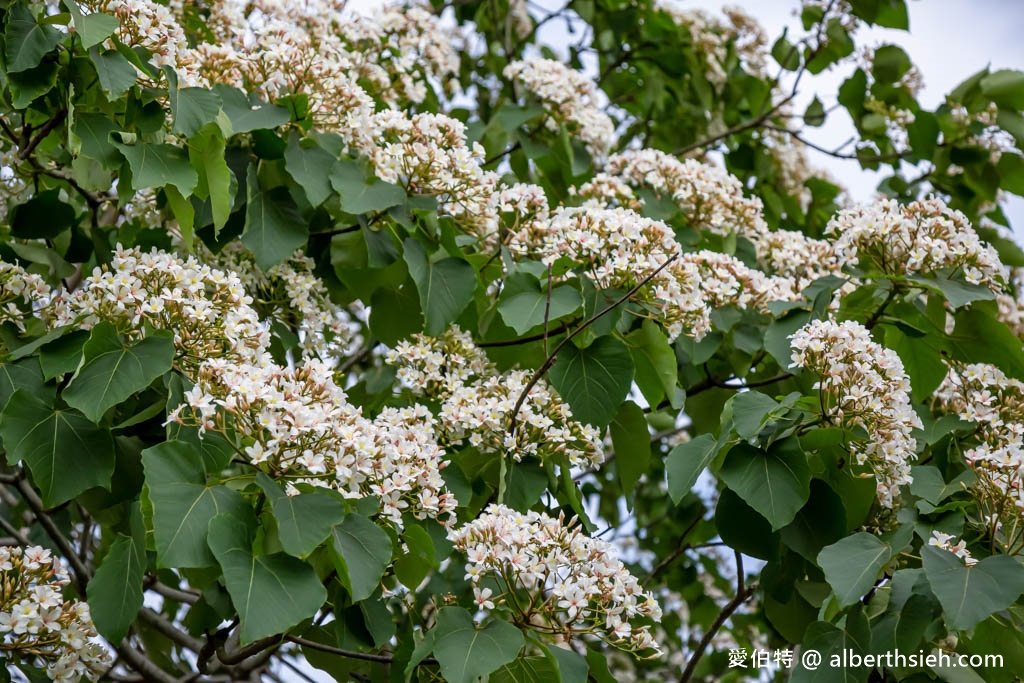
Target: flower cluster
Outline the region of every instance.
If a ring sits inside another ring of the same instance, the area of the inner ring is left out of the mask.
[[[84,279],[81,287],[72,293],[63,292],[53,300],[53,322],[58,325],[76,323],[88,329],[102,321],[113,323],[120,333],[130,337],[143,337],[148,329],[168,330],[174,333],[176,360],[183,368],[194,368],[209,358],[244,360],[258,356],[266,347],[268,336],[241,281],[236,275],[218,270],[200,262],[193,256],[183,259],[173,254],[158,251],[142,252],[139,248],[124,249],[119,244],[109,264],[95,268],[91,276]]]
[[[457,444],[465,441],[485,451],[509,453],[517,462],[524,456],[532,456],[542,460],[564,455],[572,466],[592,466],[602,460],[601,434],[597,429],[574,420],[570,408],[544,380],[538,381],[530,390],[516,414],[517,424],[513,433],[509,431],[516,402],[529,382],[532,372],[517,370],[499,374],[480,349],[473,344],[469,335],[455,327],[438,337],[415,335],[412,341],[402,341],[386,355],[388,362],[398,366],[398,378],[415,393],[439,400],[438,429],[446,443]]]
[[[817,279],[831,275],[841,275],[844,264],[831,241],[811,238],[799,232],[784,230],[764,232],[753,240],[757,253],[759,266],[767,273],[772,275],[779,286],[787,295],[778,298],[795,299],[809,285]]]
[[[445,488],[440,472],[446,465],[434,433],[434,419],[427,408],[417,405],[401,409],[387,408],[373,420],[364,417],[334,382],[330,368],[315,359],[294,370],[275,365],[267,356],[256,362],[240,364],[224,359],[214,359],[200,366],[195,386],[186,393],[185,400],[167,420],[198,425],[204,431],[230,432],[243,440],[243,451],[253,465],[292,485],[288,492],[297,493],[294,484],[302,483],[331,488],[348,498],[379,497],[382,515],[400,527],[402,514],[408,512],[420,519],[437,518],[443,521],[453,512],[457,501]]]
[[[803,211],[808,210],[813,192],[806,186],[807,180],[820,179],[842,188],[839,182],[828,170],[814,165],[807,154],[807,145],[798,141],[784,130],[770,129],[763,132],[762,139],[765,144],[765,148],[775,167],[775,182],[789,195],[798,198]]]
[[[791,367],[804,367],[819,376],[820,397],[823,417],[845,428],[861,428],[867,432],[867,439],[856,439],[849,446],[859,465],[869,465],[876,478],[878,497],[883,506],[892,507],[899,487],[912,481],[910,463],[916,456],[916,441],[912,434],[913,429],[922,427],[921,420],[911,407],[909,380],[896,353],[875,343],[865,327],[853,321],[816,320],[799,329],[792,337],[793,360]]]
[[[332,301],[322,280],[314,274],[314,262],[300,251],[264,272],[257,267],[252,253],[240,241],[232,241],[215,254],[200,243],[196,248],[201,260],[238,276],[254,301],[253,306],[263,320],[272,319],[295,331],[299,337],[299,344],[304,358],[317,358],[327,361],[339,358],[352,350],[353,340],[352,317],[347,310]]]
[[[0,323],[11,323],[24,333],[26,320],[39,308],[46,305],[52,299],[52,290],[41,276],[29,272],[19,265],[0,261]]]
[[[928,544],[951,552],[958,557],[962,558],[966,566],[970,567],[978,563],[977,559],[972,557],[971,553],[966,547],[966,543],[963,539],[956,543],[952,543],[953,535],[934,530]]]
[[[104,12],[120,19],[120,25],[116,33],[117,39],[124,44],[143,47],[152,54],[152,61],[155,66],[177,65],[188,48],[187,36],[168,6],[149,0],[86,0],[81,3],[87,10]]]
[[[956,133],[946,134],[947,139],[959,141],[966,146],[977,146],[988,150],[990,162],[994,165],[998,163],[1003,154],[1009,152],[1016,153],[1016,142],[1012,135],[998,125],[999,106],[990,101],[986,108],[972,113],[962,105],[950,102],[949,106],[951,119],[957,129]],[[951,164],[947,171],[951,175],[963,172],[962,167]]]
[[[375,116],[373,124],[378,136],[377,144],[369,153],[377,175],[383,180],[401,185],[411,194],[435,196],[439,203],[438,212],[450,215],[462,229],[488,243],[498,230],[498,174],[482,170],[480,163],[484,154],[483,148],[477,143],[471,146],[466,141],[465,125],[460,121],[441,114],[423,113],[410,117],[400,111],[384,111]]]
[[[584,75],[558,61],[535,57],[510,63],[503,71],[503,75],[522,86],[536,97],[543,105],[546,113],[545,124],[548,129],[556,132],[564,125],[569,134],[579,138],[594,157],[603,158],[611,147],[615,131],[613,122],[599,107],[596,101],[598,90],[594,82]]]
[[[986,364],[972,364],[963,366],[954,365],[935,394],[937,407],[978,425],[975,435],[981,442],[963,453],[964,458],[978,478],[973,490],[986,515],[994,536],[1002,527],[1009,534],[1017,533],[1019,522],[1024,521],[1024,382],[1008,377],[995,366]],[[1018,539],[1006,538],[1007,545],[1016,545]]]
[[[722,20],[701,9],[682,9],[675,5],[665,2],[659,4],[660,9],[668,13],[676,24],[686,28],[697,51],[706,60],[708,81],[719,87],[724,84],[728,77],[727,70],[731,47],[741,59],[747,70],[754,75],[763,75],[767,59],[767,37],[764,30],[756,20],[738,7],[724,7],[723,11],[728,22]]]
[[[646,592],[618,558],[612,544],[585,535],[574,519],[566,523],[563,515],[556,519],[539,512],[520,513],[501,505],[491,505],[473,521],[449,532],[449,539],[467,556],[466,577],[473,582],[477,605],[481,610],[492,611],[502,607],[512,611],[515,619],[535,631],[545,633],[558,642],[569,643],[575,638],[596,638],[623,650],[657,656],[662,654],[647,625],[639,621],[661,621],[661,608],[652,595]],[[497,592],[485,584],[493,582]]]
[[[658,150],[643,149],[625,151],[610,157],[606,171],[610,174],[619,176],[628,184],[639,187],[644,186],[671,199],[677,204],[689,226],[699,231],[720,235],[737,234],[752,237],[767,231],[760,200],[744,196],[742,182],[720,167],[690,159],[682,160]]]
[[[861,268],[877,270],[889,276],[932,275],[942,272],[972,284],[985,286],[997,292],[1003,289],[1004,269],[995,250],[980,240],[967,219],[961,212],[949,209],[939,198],[929,198],[902,206],[892,199],[882,199],[870,205],[844,210],[830,220],[827,231],[838,235],[833,246],[840,259],[851,263],[858,262]]]
[[[67,570],[49,551],[39,546],[24,547],[0,547],[0,651],[9,657],[44,661],[48,677],[53,681],[64,682],[80,681],[83,676],[96,681],[111,665],[110,655],[96,642],[97,634],[91,618],[88,604],[77,600],[66,601],[61,592],[69,582]]]
[[[509,246],[513,253],[521,257],[535,258],[547,264],[559,262],[584,270],[600,289],[630,290],[650,278],[632,299],[650,308],[665,326],[672,340],[684,332],[700,340],[710,328],[710,308],[727,305],[758,306],[786,294],[772,279],[727,255],[708,251],[684,255],[670,228],[662,222],[646,218],[626,209],[586,206],[556,209],[548,223],[537,229],[523,231],[513,236]]]

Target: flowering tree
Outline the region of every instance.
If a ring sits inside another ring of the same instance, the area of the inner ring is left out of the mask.
[[[804,32],[770,40],[755,20],[736,9],[719,17],[651,0],[583,0],[547,11],[523,0],[443,1],[354,13],[340,0],[11,1],[1,10],[0,440],[0,661],[15,680],[213,681],[302,679],[318,668],[340,681],[583,681],[763,679],[836,681],[836,671],[800,666],[800,652],[1002,654],[1004,667],[977,668],[984,680],[1009,680],[1024,667],[1024,350],[1024,300],[1017,268],[1024,264],[999,203],[1004,191],[1024,194],[1024,72],[980,70],[931,111],[916,101],[921,76],[898,45],[857,46],[861,26],[908,27],[904,0],[807,0],[799,10]],[[837,181],[808,163],[808,147],[882,173],[877,201],[856,205]],[[946,675],[941,666],[883,663],[845,669],[842,680],[929,680]],[[807,129],[852,120],[855,140],[834,151],[810,143]],[[837,67],[850,73],[838,92],[807,97],[809,76]],[[543,44],[546,28],[563,25],[562,45]]]

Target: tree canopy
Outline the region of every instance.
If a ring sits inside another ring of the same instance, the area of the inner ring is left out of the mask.
[[[901,46],[863,41],[865,26],[909,29],[905,0],[803,0],[799,31],[773,36],[738,8],[718,15],[657,0],[578,0],[546,9],[525,0],[441,0],[355,12],[342,0],[10,0],[0,10],[0,681],[301,681],[316,668],[339,681],[559,682],[762,680],[1011,681],[1024,667],[1024,257],[1001,205],[1007,193],[1024,195],[1024,71],[981,69],[930,109],[918,101],[923,77]],[[813,166],[810,150],[847,160],[850,174],[880,170],[877,198],[857,203],[836,176]],[[959,668],[921,661],[849,664],[849,658],[894,652],[966,655]],[[848,123],[857,135],[835,150],[816,145],[812,129]],[[849,72],[838,91],[809,94],[816,73]]]

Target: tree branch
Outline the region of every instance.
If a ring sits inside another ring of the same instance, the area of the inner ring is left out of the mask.
[[[614,302],[588,319],[562,339],[540,367],[533,375],[518,397],[513,409],[510,421],[509,432],[514,432],[518,419],[518,414],[530,391],[550,368],[554,363],[560,350],[576,336],[605,315],[630,298],[676,259],[679,254],[674,254],[656,269],[645,277],[631,289]]]
[[[711,641],[727,620],[738,608],[750,598],[757,589],[757,584],[747,587],[745,583],[742,555],[739,551],[735,551],[735,555],[737,574],[737,591],[735,597],[724,606],[711,625],[699,642],[697,648],[691,656],[682,674],[679,679],[679,683],[686,683],[691,680],[697,665]]]

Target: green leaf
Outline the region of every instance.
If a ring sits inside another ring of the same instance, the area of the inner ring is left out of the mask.
[[[45,55],[59,45],[63,39],[63,34],[48,24],[38,22],[35,15],[23,4],[18,3],[11,6],[7,18],[7,26],[5,34],[5,51],[7,71],[11,73],[22,72],[38,66]]]
[[[90,336],[90,332],[86,330],[76,330],[57,339],[41,347],[39,353],[39,366],[43,372],[43,376],[48,380],[76,371],[81,363],[83,356],[83,348]]]
[[[116,50],[104,50],[98,45],[90,48],[89,53],[97,72],[101,87],[111,100],[117,100],[136,84],[138,77],[138,73],[130,61],[122,54]]]
[[[87,15],[83,15],[75,0],[63,0],[64,5],[72,16],[74,30],[81,40],[83,48],[88,49],[100,43],[114,33],[120,25],[118,18],[102,12],[93,12]]]
[[[782,68],[789,71],[794,71],[800,67],[800,52],[798,48],[789,42],[785,30],[783,34],[774,44],[771,51],[772,56],[780,66]]]
[[[205,542],[210,521],[217,514],[227,514],[243,519],[252,512],[241,494],[224,486],[211,486],[207,484],[202,458],[194,446],[180,441],[168,441],[142,451],[142,460],[152,508],[152,523],[157,555],[158,566],[181,568],[214,566],[216,559]]]
[[[736,433],[745,440],[751,440],[757,436],[779,406],[778,402],[765,394],[752,390],[737,394],[729,400],[732,410],[732,416]]]
[[[486,676],[514,660],[525,644],[522,632],[513,625],[503,621],[492,620],[483,627],[478,629],[469,612],[459,607],[444,607],[438,613],[436,626],[433,630],[433,652],[439,664],[443,677],[450,683],[472,683],[479,677]]]
[[[171,369],[175,351],[172,334],[162,331],[154,333],[134,345],[125,345],[112,324],[104,322],[94,327],[89,339],[83,347],[84,363],[70,384],[62,393],[64,400],[73,407],[78,409],[93,422],[98,422],[107,410],[147,387],[156,379]]]
[[[909,57],[900,47],[893,45],[883,45],[875,50],[872,62],[872,72],[878,82],[883,83],[895,83],[911,68],[912,64]]]
[[[635,485],[642,475],[647,472],[651,457],[651,440],[647,422],[642,409],[630,400],[621,405],[610,426],[610,430],[615,456],[615,466],[622,490],[631,501]]]
[[[23,109],[29,107],[34,101],[52,90],[56,83],[59,66],[55,61],[44,61],[41,65],[21,72],[7,74],[8,82],[12,97],[12,104],[15,109]]]
[[[60,190],[53,189],[39,192],[24,203],[14,206],[10,215],[11,232],[15,237],[27,239],[46,239],[55,237],[71,227],[75,221],[76,213],[73,207],[60,199]]]
[[[111,643],[120,643],[125,637],[143,604],[143,579],[145,571],[145,532],[138,505],[133,505],[130,519],[131,535],[118,534],[97,571],[88,584],[87,593],[91,614],[98,631]]]
[[[387,533],[367,518],[357,514],[350,514],[339,524],[333,527],[333,540],[334,558],[339,577],[354,602],[366,599],[376,590],[392,556],[392,547],[391,540]]]
[[[223,582],[239,615],[241,630],[240,639],[243,644],[286,631],[303,620],[314,615],[326,600],[327,594],[314,569],[306,563],[283,553],[255,556],[252,550],[252,530],[243,520],[225,515],[217,515],[209,521],[208,543],[223,571]]]
[[[865,683],[868,679],[869,669],[865,667],[844,666],[832,668],[829,664],[833,656],[839,657],[841,662],[845,653],[855,654],[861,657],[868,651],[871,642],[861,642],[848,631],[827,622],[817,621],[807,627],[802,644],[802,652],[813,650],[821,654],[821,667],[816,669],[809,669],[799,663],[794,666],[791,683],[819,683],[823,681],[830,683]]]
[[[47,394],[39,359],[29,358],[15,363],[8,362],[0,363],[0,410],[5,408],[14,392],[20,389],[26,394],[30,394],[38,398]],[[51,398],[47,403],[53,403]]]
[[[822,549],[818,556],[818,563],[824,571],[826,579],[833,590],[841,608],[856,603],[871,589],[882,570],[892,558],[893,548],[874,535],[866,532],[858,532]]]
[[[249,166],[247,181],[248,200],[242,242],[253,252],[258,266],[265,271],[292,255],[294,251],[305,243],[308,237],[308,226],[299,213],[286,188],[278,187],[267,190],[261,189],[255,167]]]
[[[583,301],[578,290],[570,285],[560,285],[551,288],[549,308],[547,290],[535,277],[527,273],[521,272],[513,274],[506,279],[498,305],[498,310],[503,320],[520,335],[544,323],[546,310],[548,314],[548,320],[552,321],[574,312],[582,305]]]
[[[715,526],[722,541],[732,548],[752,557],[769,561],[777,560],[779,556],[780,534],[772,530],[767,520],[729,488],[722,490],[715,508]]]
[[[580,349],[569,343],[559,352],[559,356],[549,373],[550,382],[570,406],[575,419],[602,429],[608,425],[630,390],[633,378],[633,365],[629,351],[622,342],[611,336],[602,336],[585,349]]]
[[[329,176],[330,184],[340,194],[342,211],[356,215],[385,210],[403,203],[407,197],[402,187],[381,181],[371,182],[357,163],[343,159],[335,164]]]
[[[185,88],[169,87],[168,92],[170,104],[173,116],[173,132],[190,137],[197,133],[208,124],[215,123],[221,110],[221,98],[214,92],[206,89],[194,87]]]
[[[434,544],[427,531],[420,526],[410,525],[405,528],[402,537],[408,551],[394,562],[394,572],[397,578],[407,587],[413,590],[417,588],[430,571],[438,566]]]
[[[233,133],[244,133],[262,129],[272,129],[290,122],[291,116],[287,108],[276,105],[260,102],[255,96],[249,96],[237,89],[225,84],[219,83],[214,85],[213,89],[221,99],[223,110],[230,122]]]
[[[1005,609],[1015,602],[1024,590],[1024,568],[1016,559],[1003,555],[988,557],[968,568],[962,559],[950,552],[927,544],[922,549],[922,563],[931,588],[943,608],[947,624],[951,630],[968,630],[994,613]]]
[[[645,320],[640,328],[625,336],[625,342],[629,349],[635,369],[635,382],[650,406],[658,406],[665,397],[671,400],[675,397],[678,380],[678,365],[675,353],[664,332],[652,320]]]
[[[321,205],[332,193],[330,173],[337,160],[335,157],[311,140],[302,140],[298,134],[293,132],[289,139],[284,158],[286,171],[302,189],[310,204],[315,207]]]
[[[744,444],[739,444],[729,452],[719,472],[719,478],[731,489],[769,521],[773,530],[777,530],[791,522],[809,497],[810,472],[805,456],[796,439],[791,438],[776,442],[766,451]]]
[[[816,127],[823,125],[826,119],[826,115],[824,107],[820,100],[815,96],[805,111],[803,118],[805,124],[809,126]]]
[[[22,459],[28,466],[36,486],[40,489],[44,505],[48,508],[59,505],[94,487],[109,487],[115,463],[114,445],[108,430],[100,428],[75,410],[55,410],[24,389],[19,389],[13,393],[0,417],[0,435],[7,451],[8,464],[14,465]]]
[[[286,553],[298,557],[304,557],[313,551],[317,546],[331,535],[332,527],[342,521],[345,517],[344,505],[340,500],[323,491],[314,491],[293,496],[287,495],[277,483],[261,471],[257,476],[257,481],[266,494],[272,506],[274,516],[277,521],[279,538]]]
[[[1018,111],[1024,109],[1024,72],[1017,70],[999,70],[984,76],[980,81],[982,93],[1001,106]]]
[[[690,491],[703,470],[709,465],[718,453],[719,445],[716,439],[710,434],[703,434],[676,446],[667,456],[666,467],[669,493],[674,503],[678,504]]]
[[[128,144],[114,140],[112,144],[122,153],[128,162],[132,173],[132,186],[136,189],[151,187],[157,188],[172,184],[185,196],[189,196],[198,184],[198,175],[189,162],[186,151],[173,145],[144,143]]]
[[[560,680],[559,672],[556,665],[546,657],[534,655],[526,657],[519,657],[491,673],[488,679],[489,683],[549,683]]]
[[[473,268],[463,260],[450,257],[431,263],[422,244],[413,238],[408,238],[404,244],[404,257],[409,269],[409,273],[416,285],[425,321],[425,332],[429,335],[437,335],[444,331],[462,312],[472,300],[476,289],[477,277]]]
[[[200,198],[210,200],[211,209],[215,234],[219,233],[229,218],[233,204],[234,194],[232,186],[234,177],[225,160],[226,141],[220,127],[215,124],[209,124],[190,140],[188,149],[190,161],[198,176],[198,182],[196,193]]]

